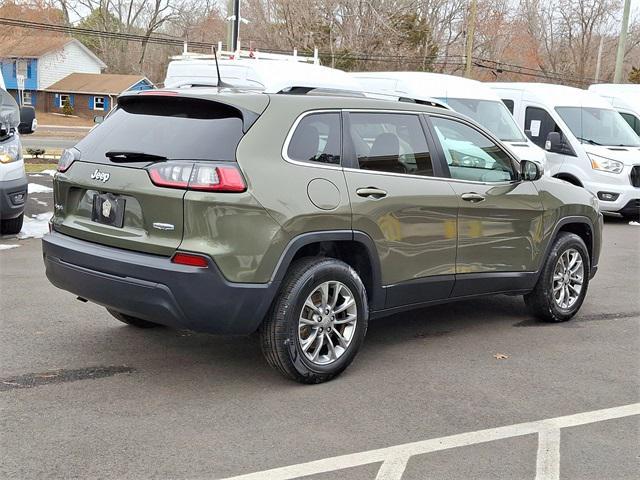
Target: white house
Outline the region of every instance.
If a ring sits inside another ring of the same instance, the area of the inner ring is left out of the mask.
[[[24,104],[38,106],[38,102],[45,99],[42,92],[50,86],[73,73],[79,73],[100,74],[107,65],[78,40],[70,37],[60,36],[45,36],[31,32],[27,35],[18,36],[7,41],[0,45],[0,61],[1,69],[8,91],[16,96],[17,100]],[[18,78],[21,74],[24,78],[24,90],[22,94],[22,99],[18,98]]]

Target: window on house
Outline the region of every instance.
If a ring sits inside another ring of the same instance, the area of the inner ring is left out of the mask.
[[[106,98],[97,96],[95,97],[94,98],[94,110],[104,110],[105,106],[105,99]]]
[[[63,106],[67,103],[69,103],[71,105],[70,95],[66,94],[60,94],[59,99],[59,108],[63,108]]]
[[[17,75],[21,75],[26,78],[27,78],[28,74],[28,62],[25,60],[17,60],[16,63],[16,73]]]
[[[28,91],[23,91],[22,94],[22,104],[25,105],[32,105],[32,92]]]

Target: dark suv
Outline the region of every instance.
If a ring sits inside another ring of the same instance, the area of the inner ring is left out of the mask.
[[[364,339],[369,319],[427,305],[495,293],[522,294],[534,314],[545,321],[568,321],[580,308],[599,258],[602,223],[595,198],[583,189],[541,175],[538,164],[517,160],[495,137],[469,119],[450,111],[413,104],[344,96],[266,94],[220,89],[194,88],[181,91],[157,91],[121,95],[117,110],[62,158],[54,181],[55,209],[51,232],[42,239],[47,276],[54,285],[105,307],[117,319],[136,327],[166,326],[220,334],[249,334],[258,330],[267,361],[285,375],[303,383],[318,383],[336,376],[351,363]]]

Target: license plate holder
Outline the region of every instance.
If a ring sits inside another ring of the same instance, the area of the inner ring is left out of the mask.
[[[110,193],[98,193],[93,196],[92,214],[91,218],[94,222],[119,228],[123,228],[126,199]]]

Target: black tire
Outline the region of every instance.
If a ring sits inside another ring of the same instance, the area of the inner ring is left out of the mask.
[[[560,232],[553,244],[534,290],[524,296],[525,303],[532,313],[541,320],[548,322],[562,322],[570,320],[579,310],[585,298],[589,284],[590,270],[590,258],[585,243],[578,235],[567,232]],[[554,270],[561,256],[570,249],[575,249],[580,255],[584,266],[581,290],[577,299],[570,307],[564,308],[560,307],[554,298],[553,285]]]
[[[159,327],[158,324],[127,315],[109,308],[106,309],[113,317],[122,322],[131,326],[138,328],[145,329]]]
[[[368,319],[368,305],[365,287],[355,270],[345,263],[332,258],[310,257],[298,260],[292,264],[281,286],[280,291],[259,330],[262,350],[268,363],[286,377],[303,384],[315,384],[327,381],[338,375],[351,364],[363,342],[366,334]],[[308,296],[319,286],[328,281],[337,281],[347,287],[352,293],[357,309],[355,330],[348,345],[337,359],[327,365],[319,365],[306,358],[301,346],[298,333],[299,319]]]
[[[20,216],[13,219],[2,220],[0,224],[0,233],[7,235],[13,235],[17,234],[21,231],[23,224],[24,216],[23,212]]]

